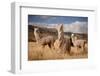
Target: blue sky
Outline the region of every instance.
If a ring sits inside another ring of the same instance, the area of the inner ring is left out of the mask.
[[[86,17],[70,16],[52,16],[48,15],[50,16],[46,15],[28,15],[28,23],[39,23],[52,24],[57,24],[61,23],[66,24],[70,24],[77,21],[80,22],[88,22],[88,18]]]

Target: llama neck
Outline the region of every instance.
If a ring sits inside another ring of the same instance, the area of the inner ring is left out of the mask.
[[[76,40],[75,37],[71,37],[72,41],[73,45],[74,44]]]
[[[64,33],[62,32],[58,32],[58,39],[60,40],[64,39]]]
[[[36,39],[36,42],[39,42],[40,38],[39,34],[35,32],[34,31],[34,35]]]

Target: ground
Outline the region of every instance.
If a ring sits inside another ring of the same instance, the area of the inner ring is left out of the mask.
[[[59,53],[58,50],[52,49],[51,49],[46,45],[44,48],[40,45],[35,42],[28,42],[28,59],[29,61],[34,60],[48,60],[61,59],[75,59],[84,58],[88,58],[87,48],[84,52],[81,52],[81,49],[78,49],[78,52],[75,47],[71,47],[71,54],[65,53]],[[74,51],[75,54],[73,54]]]

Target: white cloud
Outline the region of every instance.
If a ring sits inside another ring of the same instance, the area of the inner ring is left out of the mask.
[[[49,16],[43,15],[45,16],[40,16],[40,18],[45,19],[55,19],[57,18],[53,16]]]
[[[67,32],[82,33],[87,33],[88,29],[88,23],[86,22],[82,22],[76,21],[76,22],[69,24],[64,24],[64,31]]]
[[[43,19],[47,19],[51,17],[49,16],[44,16],[46,15],[42,16],[39,16]]]

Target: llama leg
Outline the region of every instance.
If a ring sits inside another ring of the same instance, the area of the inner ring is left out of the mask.
[[[76,47],[76,55],[78,55],[79,49],[79,47]]]
[[[51,45],[52,49],[55,49],[54,44],[54,42],[52,42]]]
[[[70,55],[71,47],[69,45],[68,51],[69,56]]]
[[[84,51],[84,47],[82,45],[82,53]]]
[[[85,46],[82,46],[82,52],[84,55],[85,51]]]
[[[49,48],[51,48],[51,44],[50,43],[48,44]]]

